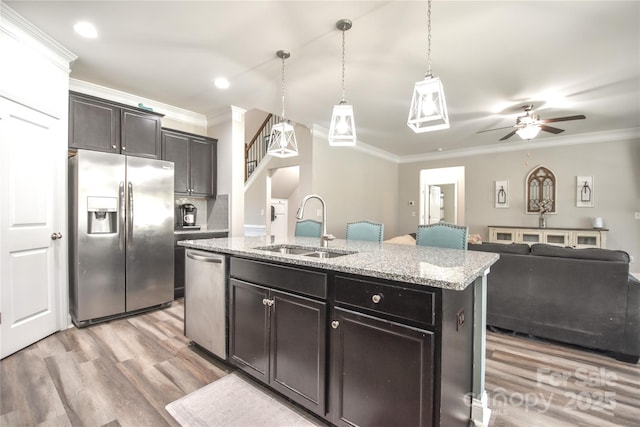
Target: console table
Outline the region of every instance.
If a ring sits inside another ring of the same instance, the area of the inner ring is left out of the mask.
[[[609,229],[577,228],[537,228],[510,226],[489,226],[489,242],[509,244],[514,243],[525,243],[530,245],[536,243],[543,243],[561,246],[570,246],[576,248],[606,248],[606,235]]]

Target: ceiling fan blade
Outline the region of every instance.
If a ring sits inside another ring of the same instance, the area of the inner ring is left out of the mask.
[[[507,129],[513,128],[515,126],[509,126],[505,127],[497,128],[483,130],[476,132],[478,133],[482,133],[491,131]]]
[[[503,141],[510,138],[514,135],[516,134],[517,130],[518,129],[514,130],[500,139],[499,141]]]
[[[562,129],[557,128],[549,126],[544,125],[540,125],[541,130],[555,134],[559,134],[560,133],[565,131]]]
[[[547,123],[565,121],[576,120],[581,119],[585,119],[587,118],[583,115],[576,115],[572,116],[560,117],[556,118],[544,119],[540,120],[541,123]]]

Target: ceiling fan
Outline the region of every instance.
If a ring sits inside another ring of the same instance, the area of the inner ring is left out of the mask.
[[[517,117],[516,124],[513,126],[491,129],[477,132],[479,133],[503,129],[514,128],[514,130],[500,139],[500,141],[506,140],[517,134],[523,139],[530,140],[536,137],[541,130],[555,134],[559,134],[565,130],[545,125],[549,123],[575,120],[587,118],[583,115],[578,115],[545,119],[540,119],[539,115],[533,113],[533,105],[526,105],[522,107],[524,109],[525,115]]]

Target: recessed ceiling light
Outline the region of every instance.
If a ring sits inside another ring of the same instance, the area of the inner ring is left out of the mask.
[[[230,87],[230,82],[224,77],[218,77],[214,80],[214,84],[217,88],[222,89],[226,89]]]
[[[82,36],[88,38],[97,38],[98,34],[96,29],[94,25],[90,23],[85,21],[77,22],[73,27],[76,32]]]

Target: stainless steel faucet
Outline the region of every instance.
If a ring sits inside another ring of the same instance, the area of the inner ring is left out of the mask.
[[[327,233],[326,224],[326,217],[327,219],[326,210],[326,204],[324,200],[318,195],[312,194],[304,197],[298,210],[297,211],[296,218],[299,220],[303,218],[304,212],[304,208],[308,200],[314,198],[320,201],[322,205],[322,232],[320,242],[321,247],[327,247],[330,240],[334,240],[335,236]]]

